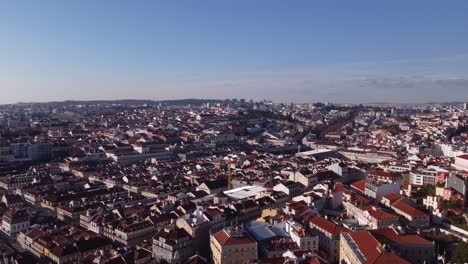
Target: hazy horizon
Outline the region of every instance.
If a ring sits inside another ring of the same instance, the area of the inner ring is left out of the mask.
[[[0,2],[0,93],[0,104],[79,100],[149,99],[154,100],[231,98],[264,99],[279,102],[298,102],[374,103],[378,102],[399,103],[457,102],[468,101],[468,1],[393,1],[389,2],[359,1],[334,3],[326,2],[296,1],[292,3],[280,1],[209,1],[184,3],[147,1],[95,1],[87,0],[71,2],[48,0],[35,2],[19,0]]]

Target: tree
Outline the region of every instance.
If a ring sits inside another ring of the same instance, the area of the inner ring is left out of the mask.
[[[418,189],[413,195],[414,198],[421,198],[421,199],[426,197],[430,195],[435,195],[435,186],[428,184],[424,184],[422,188]]]
[[[451,263],[462,264],[468,262],[468,243],[466,242],[459,242],[457,246],[454,251],[451,259]]]
[[[457,200],[453,198],[449,199],[451,200],[444,200],[441,204],[441,208],[445,210],[452,209],[462,208],[461,203],[460,205],[460,200]]]

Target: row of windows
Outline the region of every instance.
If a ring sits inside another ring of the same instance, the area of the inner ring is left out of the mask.
[[[307,246],[309,246],[310,248],[311,244],[311,241],[309,241],[311,240],[307,241]],[[302,240],[301,246],[304,247],[306,243],[303,241]],[[316,245],[316,241],[314,240],[312,244],[315,248]]]

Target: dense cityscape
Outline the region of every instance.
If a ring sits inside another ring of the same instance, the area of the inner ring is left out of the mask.
[[[349,105],[328,103],[286,104],[238,99],[226,100],[193,100],[168,101],[123,100],[119,101],[75,101],[0,105],[0,167],[1,263],[81,263],[118,264],[172,263],[176,264],[205,263],[462,263],[468,259],[468,198],[468,103],[438,103],[415,105]]]

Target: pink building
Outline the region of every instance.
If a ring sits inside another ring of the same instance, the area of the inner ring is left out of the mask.
[[[446,200],[450,200],[455,192],[456,191],[452,188],[444,188],[443,199]]]
[[[445,184],[446,179],[448,178],[450,174],[446,172],[438,172],[435,179],[435,184],[436,184],[440,183]]]

